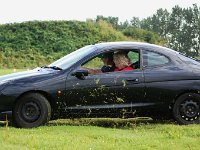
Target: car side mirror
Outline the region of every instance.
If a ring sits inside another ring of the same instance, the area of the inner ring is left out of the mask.
[[[88,76],[89,73],[88,70],[77,70],[72,73],[70,74],[73,76],[77,77],[79,79],[83,79],[81,80],[85,79],[85,76]]]

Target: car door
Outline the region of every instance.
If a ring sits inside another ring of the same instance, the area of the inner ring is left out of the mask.
[[[70,104],[70,109],[95,109],[126,108],[130,108],[134,105],[142,104],[141,103],[144,98],[144,79],[142,70],[137,69],[139,70],[120,72],[103,73],[96,75],[91,75],[87,76],[84,80],[79,79],[73,76],[69,75],[66,85],[66,95],[68,102],[66,103]]]
[[[95,75],[89,75],[84,77],[84,79],[80,79],[74,76],[70,75],[68,76],[66,86],[66,99],[68,103],[71,107],[73,109],[83,109],[92,108],[103,107],[99,105],[102,105],[106,99],[107,95],[106,96],[105,86],[110,87],[112,86],[113,82],[113,77],[111,76],[107,76],[104,80],[104,82],[102,82],[102,74],[99,74]]]
[[[69,109],[105,109],[130,108],[133,106],[137,106],[141,105],[141,104],[144,99],[144,80],[143,71],[139,68],[137,69],[124,72],[118,71],[120,72],[114,72],[95,74],[91,74],[85,77],[84,80],[79,79],[71,75],[68,76],[66,84],[66,96],[67,104],[70,105]]]
[[[106,79],[109,75],[112,79],[112,83],[111,86],[105,86],[105,90],[107,91],[107,95],[108,95],[106,102],[107,102],[107,105],[115,106],[116,110],[118,108],[131,108],[134,106],[139,106],[142,102],[144,99],[144,92],[145,94],[144,87],[144,80],[143,71],[139,69],[134,69],[136,70],[132,70],[123,72],[122,71],[109,73],[110,74],[104,74],[101,79],[102,79],[101,83],[106,85]]]

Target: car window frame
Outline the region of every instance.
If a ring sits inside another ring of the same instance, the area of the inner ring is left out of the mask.
[[[139,52],[139,58],[140,64],[140,68],[132,70],[122,71],[111,72],[107,72],[95,74],[88,74],[88,76],[95,76],[104,74],[121,73],[131,72],[140,70],[141,72],[142,70],[142,50],[138,48],[124,47],[118,47],[120,48],[114,47],[115,48],[109,47],[111,48],[102,49],[104,50],[100,49],[102,50],[99,49],[99,52],[95,53],[92,54],[94,55],[91,55],[87,58],[81,61],[80,64],[73,69],[72,72],[79,69],[81,66],[81,65],[85,64],[97,56],[104,53],[109,52],[114,52],[118,50],[128,51],[132,51],[130,50],[134,51],[134,50]]]
[[[145,69],[149,69],[158,68],[170,65],[172,62],[171,58],[168,56],[162,53],[155,51],[151,50],[143,49],[141,53],[142,57],[142,68]],[[169,62],[164,64],[152,66],[145,66],[144,63],[144,56],[143,58],[144,54],[143,56],[143,51],[151,52],[161,55],[165,57],[169,60]]]

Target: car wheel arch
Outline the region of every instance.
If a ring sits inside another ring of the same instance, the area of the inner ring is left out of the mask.
[[[44,91],[38,90],[30,90],[32,91],[27,91],[19,95],[16,99],[13,106],[14,107],[17,101],[24,96],[32,93],[36,93],[40,94],[46,98],[50,104],[52,110],[54,110],[56,107],[56,102],[50,94]]]
[[[189,93],[187,94],[192,93],[199,94],[200,96],[200,92],[197,90],[185,90],[187,91],[183,91],[176,95],[173,100],[172,99],[169,105],[169,107],[170,111],[173,107],[175,103],[178,99],[179,97],[183,95]]]
[[[200,96],[200,91],[196,90],[186,90],[188,91],[184,91],[176,95],[177,96],[173,99],[172,103],[174,104],[179,97],[183,95],[189,93],[187,94],[192,93],[199,94]]]

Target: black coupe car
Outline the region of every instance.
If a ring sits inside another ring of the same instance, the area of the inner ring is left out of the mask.
[[[145,43],[133,42],[111,42],[86,46],[69,54],[49,65],[38,68],[32,70],[8,75],[0,76],[0,109],[1,115],[12,114],[12,118],[17,127],[23,127],[27,128],[40,126],[46,123],[51,119],[71,117],[121,117],[125,114],[127,117],[144,116],[155,118],[162,117],[172,117],[180,124],[198,124],[200,121],[200,63],[179,53],[179,52],[163,47]],[[118,52],[124,52],[131,63],[132,70],[119,71],[110,70],[106,72],[101,70],[104,65],[102,61],[102,55],[109,54],[114,55]],[[100,70],[94,73],[90,73],[91,68],[93,70]]]

